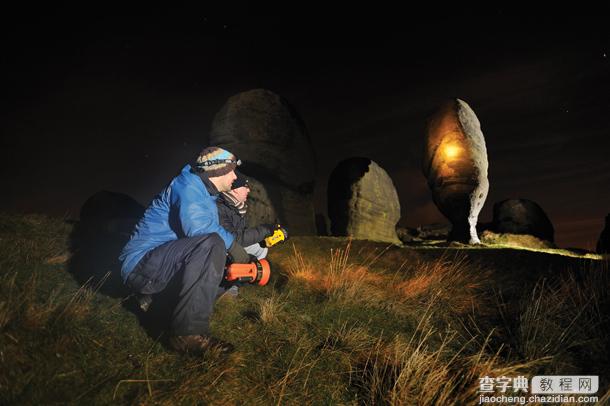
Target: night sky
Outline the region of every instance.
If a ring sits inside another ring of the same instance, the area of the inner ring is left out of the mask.
[[[389,173],[397,188],[402,210],[400,225],[409,226],[447,221],[435,207],[420,168],[426,121],[443,100],[458,96],[470,105],[480,120],[488,149],[490,192],[478,221],[490,222],[493,203],[508,198],[524,197],[540,204],[554,224],[557,245],[593,249],[610,208],[610,40],[607,17],[577,15],[557,17],[508,14],[496,9],[486,16],[445,16],[413,14],[390,17],[305,18],[295,11],[290,17],[254,14],[238,16],[186,9],[145,15],[103,17],[91,11],[74,18],[60,12],[34,17],[24,12],[2,15],[2,102],[1,115],[3,192],[0,210],[11,212],[41,212],[75,218],[85,198],[100,190],[123,192],[146,204],[204,145],[214,116],[232,94],[264,87],[289,100],[306,124],[317,155],[316,211],[326,213],[326,186],[330,172],[343,159],[355,156],[370,157]]]

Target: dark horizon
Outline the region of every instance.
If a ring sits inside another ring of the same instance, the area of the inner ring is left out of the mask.
[[[184,12],[165,16],[62,18],[51,19],[18,17],[5,27],[3,64],[5,97],[2,104],[3,160],[7,191],[0,210],[11,212],[38,212],[75,217],[87,197],[102,189],[125,193],[145,204],[205,145],[213,118],[230,96],[255,88],[266,88],[289,100],[305,122],[319,161],[315,197],[316,212],[326,213],[326,186],[330,172],[343,159],[359,155],[374,160],[392,177],[400,199],[403,227],[447,221],[435,207],[420,167],[426,120],[443,100],[454,96],[468,102],[480,120],[488,151],[490,192],[478,221],[490,222],[493,203],[517,196],[538,202],[555,226],[555,241],[559,246],[593,249],[610,209],[610,53],[608,31],[601,16],[535,17],[519,20],[503,14],[466,19],[446,18],[429,22],[412,17],[403,25],[391,21],[381,26],[354,21],[343,26],[328,19],[318,24],[268,16],[222,16]]]

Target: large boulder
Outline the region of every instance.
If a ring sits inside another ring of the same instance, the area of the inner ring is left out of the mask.
[[[596,248],[596,252],[599,254],[606,254],[610,253],[610,212],[605,219],[605,226],[600,235]]]
[[[439,209],[452,223],[452,229],[448,239],[468,243],[479,243],[476,227],[479,215],[488,194],[489,184],[487,177],[488,163],[486,146],[479,120],[467,103],[459,99],[453,99],[443,105],[430,120],[427,127],[423,164],[423,172],[427,179],[435,203]]]
[[[506,234],[524,234],[531,235],[540,239],[552,242],[554,241],[554,227],[543,209],[533,201],[525,199],[507,199],[494,204],[493,211],[492,230],[497,233]]]
[[[398,196],[394,185],[388,174],[374,162],[366,158],[355,157],[342,161],[333,171],[330,176],[328,186],[328,213],[331,223],[331,234],[342,236],[351,236],[357,239],[363,239],[401,244],[396,233],[396,225],[400,218],[400,206]]]
[[[129,235],[135,225],[143,215],[145,210],[144,206],[128,195],[104,190],[96,193],[89,197],[82,206],[80,212],[80,225],[81,229],[96,233]]]
[[[271,222],[278,220],[293,234],[315,234],[316,230],[313,197],[316,166],[316,160],[313,148],[304,123],[296,111],[287,101],[270,91],[263,89],[255,89],[231,96],[213,120],[210,136],[209,144],[219,146],[230,151],[243,161],[243,166],[239,169],[250,178],[253,186],[249,198],[249,216],[251,224],[256,221]]]

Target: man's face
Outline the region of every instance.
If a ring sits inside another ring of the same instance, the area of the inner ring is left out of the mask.
[[[221,176],[215,177],[211,177],[210,179],[214,185],[215,185],[219,192],[228,192],[231,190],[233,182],[237,177],[234,171],[231,171],[226,174]]]
[[[251,189],[247,186],[242,186],[231,190],[231,194],[240,202],[245,202]]]

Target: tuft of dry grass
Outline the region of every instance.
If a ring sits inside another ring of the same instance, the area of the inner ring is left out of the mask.
[[[274,294],[270,297],[264,298],[257,302],[257,311],[258,317],[261,322],[265,324],[271,324],[275,322],[279,322],[281,316],[286,305],[286,298],[280,295]]]
[[[92,277],[73,294],[61,313],[57,317],[58,320],[64,317],[72,318],[77,320],[81,320],[90,313],[92,302],[100,288],[101,288],[110,276],[110,272],[107,272],[102,279],[94,283]]]
[[[0,281],[2,288],[4,300],[0,300],[0,329],[5,328],[12,324],[21,326],[25,329],[31,331],[40,330],[46,327],[49,321],[62,305],[59,297],[61,292],[60,288],[55,288],[50,292],[45,300],[41,300],[36,296],[39,288],[39,277],[38,273],[33,273],[24,281],[16,282],[19,276],[16,271],[15,273],[3,275]]]
[[[293,242],[292,246],[292,250],[293,254],[290,258],[287,274],[290,277],[307,281],[311,281],[315,279],[315,274],[316,272],[313,264],[305,259],[301,251],[298,250]]]
[[[339,302],[356,302],[376,306],[386,297],[385,286],[388,282],[387,277],[371,272],[366,263],[362,264],[354,264],[349,262],[351,243],[349,239],[344,249],[331,249],[329,261],[320,263],[316,266],[304,259],[303,255],[293,246],[293,256],[288,271],[288,276],[305,282],[310,288],[323,294],[329,299]]]
[[[446,255],[431,261],[420,261],[413,266],[414,271],[407,276],[400,276],[396,278],[396,282],[392,284],[393,295],[399,303],[419,302],[425,298],[434,298],[438,299],[450,308],[453,313],[464,314],[480,307],[481,301],[480,294],[488,273],[480,267],[469,262],[464,255],[459,254],[451,258]]]
[[[545,358],[527,362],[508,364],[502,360],[498,352],[490,354],[488,344],[489,336],[476,353],[467,354],[470,343],[463,344],[456,352],[455,347],[456,335],[452,333],[443,335],[440,345],[432,343],[431,339],[438,332],[428,326],[431,313],[429,308],[420,321],[418,327],[411,337],[407,339],[401,335],[397,335],[387,344],[381,338],[369,349],[356,378],[357,385],[364,397],[364,403],[373,405],[378,404],[401,405],[413,404],[422,405],[454,405],[473,404],[478,400],[479,378],[486,376],[494,377],[523,375],[536,366],[546,362]]]
[[[329,261],[315,266],[304,258],[303,254],[293,246],[293,255],[288,272],[288,276],[306,283],[310,288],[321,293],[330,300],[342,303],[357,303],[364,306],[381,308],[400,313],[412,311],[412,307],[432,298],[439,300],[449,307],[453,313],[464,314],[478,309],[481,304],[480,293],[488,272],[480,267],[469,262],[462,253],[451,257],[446,254],[435,260],[421,261],[409,264],[410,272],[405,271],[406,260],[393,273],[385,272],[371,272],[371,266],[382,254],[371,253],[362,263],[354,263],[350,261],[351,240],[348,240],[344,249],[331,249]]]
[[[512,328],[516,331],[513,338],[515,350],[525,359],[534,359],[547,356],[554,359],[554,368],[565,370],[566,364],[574,364],[570,353],[588,348],[595,349],[596,357],[605,357],[610,360],[610,354],[607,348],[601,343],[610,332],[610,319],[607,313],[609,302],[610,278],[607,271],[607,263],[600,266],[586,262],[582,276],[577,273],[569,273],[554,283],[542,278],[534,287],[529,297],[521,301],[518,326]]]
[[[328,334],[321,346],[323,348],[342,349],[350,353],[363,353],[367,351],[376,344],[376,340],[365,327],[355,324],[351,324],[346,321],[328,330]]]
[[[114,388],[113,399],[126,395],[126,391],[138,391],[140,404],[230,404],[231,390],[234,386],[232,380],[240,364],[231,359],[227,360],[217,352],[212,351],[202,356],[193,358],[181,358],[179,364],[180,368],[169,374],[164,370],[166,365],[177,362],[171,354],[153,354],[149,352],[144,363],[144,370],[132,377],[119,381]]]
[[[312,370],[319,360],[319,356],[311,356],[314,349],[305,339],[303,343],[299,342],[286,368],[280,375],[278,379],[268,385],[268,390],[270,398],[274,399],[276,404],[280,405],[283,404],[286,394],[292,384],[297,382],[302,379],[304,382],[302,386],[305,391],[307,391],[307,384]]]
[[[21,298],[19,297],[21,292],[16,289],[16,284],[17,272],[10,274],[5,274],[0,277],[0,286],[5,287],[1,290],[3,291],[2,300],[0,300],[0,329],[2,329],[9,324],[17,312],[15,309],[20,306]]]
[[[20,285],[16,284],[17,272],[10,275],[4,275],[0,278],[0,282],[3,286],[4,300],[0,300],[0,330],[6,328],[12,324],[14,328],[22,328],[27,331],[40,331],[65,322],[72,323],[84,320],[90,313],[96,293],[104,282],[105,278],[93,287],[90,283],[83,284],[76,292],[66,295],[59,286],[54,288],[45,296],[41,296],[39,292],[40,288],[39,273],[33,273]]]
[[[381,275],[373,274],[366,265],[359,265],[350,263],[349,259],[351,244],[350,239],[344,249],[331,250],[328,266],[320,277],[319,281],[321,290],[330,298],[340,302],[353,301],[362,301],[364,298],[373,304],[381,300],[385,296],[378,286],[386,280]]]

